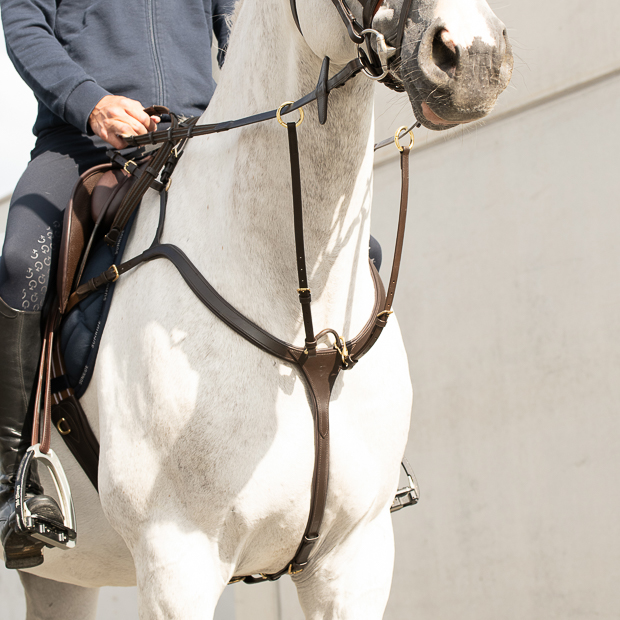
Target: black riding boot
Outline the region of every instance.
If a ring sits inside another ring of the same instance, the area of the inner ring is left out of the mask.
[[[37,566],[43,562],[42,550],[44,543],[30,537],[17,534],[13,528],[15,511],[14,487],[16,474],[21,460],[30,444],[32,423],[32,412],[36,373],[41,349],[41,313],[18,311],[11,308],[0,298],[0,539],[4,547],[6,567],[19,569]],[[62,514],[55,500],[44,495],[36,470],[36,463],[32,464],[27,493],[34,496],[26,501],[30,510],[62,523]]]

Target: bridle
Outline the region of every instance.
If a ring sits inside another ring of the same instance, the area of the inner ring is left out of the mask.
[[[380,81],[396,91],[403,92],[404,88],[399,82],[395,81],[389,71],[389,63],[400,56],[408,14],[413,0],[403,0],[398,23],[396,39],[391,46],[386,42],[384,34],[373,28],[373,20],[384,0],[358,0],[363,6],[362,23],[361,25],[344,0],[331,0],[347,29],[348,35],[351,40],[357,47],[358,58],[363,65],[362,70],[369,79]],[[296,0],[290,0],[292,16],[299,31],[303,35],[298,16]],[[375,48],[371,43],[371,37],[375,37]]]

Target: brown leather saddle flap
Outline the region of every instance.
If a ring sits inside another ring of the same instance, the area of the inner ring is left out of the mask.
[[[75,285],[76,275],[87,243],[96,223],[108,230],[113,222],[114,216],[127,192],[135,181],[135,177],[110,163],[93,167],[81,175],[74,189],[64,216],[63,231],[57,277],[57,284],[60,312],[65,313],[68,300]]]
[[[92,193],[97,183],[106,171],[111,170],[112,164],[103,164],[90,169],[81,175],[73,191],[67,208],[64,215],[63,230],[57,276],[57,284],[60,312],[64,312],[71,291],[82,254],[86,243],[92,232],[94,225],[90,210]]]

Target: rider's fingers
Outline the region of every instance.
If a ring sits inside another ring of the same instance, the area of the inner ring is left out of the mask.
[[[113,148],[117,149],[121,149],[127,147],[126,141],[121,138],[120,135],[128,135],[127,133],[123,133],[122,129],[118,132],[113,128],[111,128],[110,131],[104,130],[99,134],[101,138],[110,144]]]
[[[144,131],[140,133],[145,133],[148,131],[153,131],[155,128],[155,124],[151,117],[144,111],[143,107],[139,102],[132,100],[127,100],[127,103],[125,107],[126,113],[129,115],[144,127]]]
[[[119,136],[128,135],[141,135],[147,132],[146,128],[135,121],[135,119],[127,118],[122,120],[118,119],[111,120],[106,124],[105,131],[106,135],[102,135],[103,139],[107,141],[116,148],[124,148],[128,144]]]
[[[132,115],[125,113],[112,120],[116,122],[124,123],[130,127],[132,131],[127,133],[130,135],[143,135],[151,131],[155,131],[157,128],[157,124],[160,120],[159,117],[152,117],[145,115],[148,121],[148,125],[145,125],[138,120]]]

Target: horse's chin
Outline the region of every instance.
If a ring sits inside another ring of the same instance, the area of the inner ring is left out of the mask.
[[[424,101],[420,101],[417,97],[413,98],[410,96],[411,103],[416,120],[424,127],[436,131],[444,131],[465,123],[470,121],[462,121],[458,122],[450,121],[446,121],[432,111],[429,105]]]
[[[447,120],[433,110],[427,101],[420,95],[418,91],[414,91],[413,96],[408,92],[411,105],[417,121],[423,126],[431,130],[438,131],[443,131],[478,120],[487,114],[457,114],[463,117],[458,120]]]

